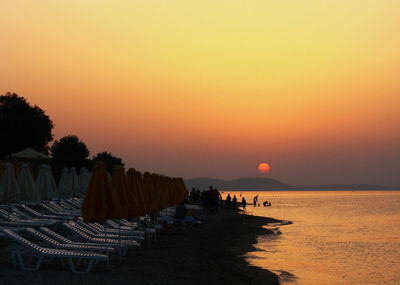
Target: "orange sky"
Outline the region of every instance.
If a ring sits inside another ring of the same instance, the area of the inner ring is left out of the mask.
[[[267,175],[293,184],[316,183],[367,183],[400,184],[400,32],[400,1],[364,0],[244,1],[232,0],[174,1],[14,1],[2,0],[0,4],[0,93],[15,92],[44,109],[56,124],[54,131],[57,138],[74,133],[87,144],[92,154],[106,150],[122,157],[128,166],[174,176],[234,178],[248,176],[263,176],[256,171],[262,160],[271,163],[271,170]]]

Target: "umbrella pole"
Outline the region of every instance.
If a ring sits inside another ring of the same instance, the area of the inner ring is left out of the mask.
[[[109,246],[107,240],[107,233],[105,225],[103,224],[105,236],[106,251],[107,259],[107,269],[110,270],[109,257]]]
[[[24,205],[25,205],[24,209],[25,217],[25,222],[27,219],[27,210],[26,209],[27,205],[26,201],[24,201]]]
[[[119,228],[118,226],[119,234],[118,238],[119,246],[119,258],[120,262],[122,262],[122,258],[121,243],[121,225],[119,222]]]
[[[133,243],[133,225],[132,221],[133,223],[132,218],[130,222],[131,226],[131,231],[130,238],[131,246]]]

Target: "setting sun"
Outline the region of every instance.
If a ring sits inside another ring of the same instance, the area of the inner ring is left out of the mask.
[[[262,162],[264,163],[260,163],[258,167],[259,172],[262,173],[266,173],[270,171],[270,165],[268,163]]]

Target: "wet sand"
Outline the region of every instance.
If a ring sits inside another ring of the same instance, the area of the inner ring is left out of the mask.
[[[10,254],[6,252],[5,247],[8,243],[1,240],[0,270],[1,284],[141,284],[279,284],[278,277],[270,271],[248,265],[243,256],[246,252],[254,250],[252,244],[256,244],[257,235],[272,234],[269,230],[261,228],[268,223],[278,222],[274,219],[242,215],[230,209],[222,209],[216,216],[201,216],[202,224],[193,226],[176,225],[171,231],[160,236],[157,243],[153,243],[143,248],[131,251],[120,264],[115,257],[111,259],[111,270],[107,271],[105,265],[101,264],[96,265],[89,274],[80,275],[71,273],[67,268],[63,269],[58,261],[53,265],[42,265],[39,271],[22,271],[11,263]]]

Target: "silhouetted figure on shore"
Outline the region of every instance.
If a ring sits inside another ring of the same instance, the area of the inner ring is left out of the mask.
[[[202,204],[204,213],[208,215],[211,214],[215,214],[217,213],[219,208],[220,202],[222,199],[222,197],[217,188],[214,189],[213,186],[210,186],[209,190],[202,192],[200,196],[201,204]]]
[[[229,207],[231,204],[232,199],[230,195],[229,193],[226,199],[226,205]]]
[[[232,200],[232,203],[233,209],[236,209],[237,205],[237,199],[235,194]]]
[[[218,213],[219,208],[222,198],[222,197],[219,191],[217,190],[219,189],[214,189],[215,201],[215,213]]]
[[[256,195],[253,199],[254,208],[255,206],[256,208],[257,202]]]
[[[192,192],[191,190],[189,197],[189,200],[194,204],[198,203],[200,198],[200,190],[196,190],[195,188],[192,188]]]
[[[200,200],[203,210],[203,212],[205,215],[208,214],[207,197],[206,198],[207,194],[207,191],[202,191],[200,195]]]
[[[264,201],[266,202],[263,202],[263,206],[266,207],[268,207],[268,201]]]
[[[244,211],[246,211],[246,207],[247,203],[244,197],[242,199],[242,206]]]

